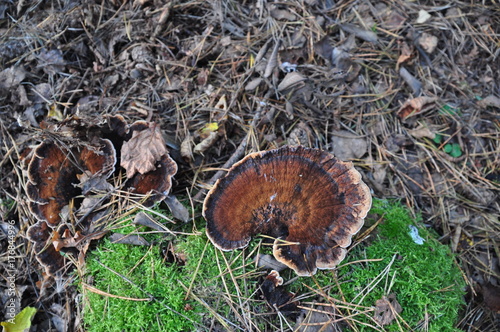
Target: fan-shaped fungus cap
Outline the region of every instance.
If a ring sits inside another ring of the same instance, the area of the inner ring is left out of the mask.
[[[177,172],[178,168],[177,164],[170,156],[165,147],[165,153],[155,162],[154,169],[142,174],[138,172],[126,181],[125,188],[131,188],[132,193],[140,195],[150,195],[142,204],[145,206],[151,206],[156,202],[162,201],[170,192],[172,185],[172,178]],[[142,131],[151,129],[151,123],[144,121],[136,121],[129,127],[129,137],[127,138],[133,137],[134,132],[142,132]]]
[[[352,163],[340,161],[327,152],[298,146],[293,148],[286,146],[278,149],[250,154],[232,167],[224,178],[218,180],[204,200],[203,214],[207,222],[207,235],[215,246],[223,250],[231,250],[247,246],[252,236],[262,234],[274,237],[273,253],[276,259],[295,270],[298,275],[314,275],[317,269],[331,269],[344,259],[346,252],[345,248],[351,244],[351,237],[359,231],[371,206],[371,196],[369,188],[362,182],[360,173],[354,169]]]
[[[155,164],[156,169],[143,174],[138,173],[128,180],[125,187],[129,188],[133,188],[132,193],[140,195],[150,195],[142,204],[145,206],[151,206],[156,202],[162,201],[168,194],[172,186],[172,178],[177,172],[177,164],[168,154],[162,156],[160,160]]]
[[[48,226],[46,222],[39,221],[28,229],[27,233],[28,239],[34,243],[33,249],[37,260],[44,267],[47,274],[55,277],[64,267],[65,263],[64,256],[61,255],[52,244],[50,240],[54,231],[53,229]]]
[[[61,210],[74,197],[81,194],[82,190],[76,186],[80,182],[77,175],[87,172],[94,176],[108,176],[113,172],[116,161],[115,149],[109,140],[101,139],[96,146],[83,146],[69,150],[64,148],[49,140],[43,142],[35,149],[34,154],[28,168],[29,181],[27,187],[27,194],[31,201],[30,206],[31,212],[41,221],[46,221],[50,227],[54,227],[59,223]]]

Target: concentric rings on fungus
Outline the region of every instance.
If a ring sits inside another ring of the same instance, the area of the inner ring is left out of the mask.
[[[276,259],[295,270],[298,275],[307,276],[315,274],[317,269],[332,269],[345,258],[347,248],[351,243],[351,239],[360,229],[371,206],[371,196],[369,188],[361,179],[360,173],[354,169],[352,163],[340,161],[327,152],[298,146],[294,147],[285,146],[281,148],[267,151],[252,153],[233,165],[224,178],[219,179],[207,195],[204,202],[203,215],[207,222],[207,235],[215,246],[222,250],[231,250],[246,247],[253,235],[262,234],[274,237],[273,252]]]

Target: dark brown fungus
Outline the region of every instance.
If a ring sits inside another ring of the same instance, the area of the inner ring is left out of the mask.
[[[27,194],[30,200],[29,206],[32,213],[39,221],[27,230],[28,239],[34,243],[34,251],[39,262],[44,266],[47,273],[52,276],[64,267],[64,259],[53,244],[55,238],[59,238],[59,232],[64,229],[55,230],[61,220],[61,214],[65,206],[69,204],[71,200],[83,194],[85,190],[85,184],[81,184],[81,177],[84,173],[88,183],[100,177],[106,178],[113,172],[116,161],[115,149],[109,140],[101,139],[98,144],[68,148],[60,146],[53,141],[49,140],[43,142],[35,149],[34,154],[28,168],[28,175]]]
[[[56,276],[58,272],[61,272],[65,265],[64,258],[55,248],[50,241],[54,230],[48,226],[46,222],[39,221],[28,229],[27,233],[28,239],[34,243],[33,249],[34,249],[35,256],[39,262],[45,269],[46,273],[51,276]]]
[[[287,291],[283,284],[283,279],[276,270],[272,270],[265,278],[260,287],[262,294],[272,308],[279,311],[286,316],[291,317],[291,316],[296,317],[298,310],[297,303],[298,302],[294,301],[295,294]]]
[[[132,193],[140,195],[150,195],[142,204],[146,206],[151,206],[156,202],[163,200],[169,194],[172,184],[172,178],[177,172],[177,163],[166,153],[156,164],[156,169],[143,174],[137,173],[130,179],[126,183],[125,187],[131,189]]]
[[[53,138],[42,142],[34,151],[28,166],[27,194],[30,200],[29,208],[38,221],[27,231],[28,237],[33,243],[36,256],[49,275],[53,276],[65,266],[64,259],[59,252],[84,254],[86,249],[82,243],[100,238],[105,233],[92,223],[107,214],[105,207],[108,198],[101,193],[110,193],[115,187],[106,179],[113,174],[117,176],[120,172],[113,172],[125,146],[124,142],[130,142],[136,134],[145,130],[156,130],[149,136],[156,138],[156,149],[164,153],[158,153],[149,159],[154,167],[135,174],[127,179],[123,188],[136,195],[138,200],[143,200],[143,205],[150,206],[157,201],[163,200],[169,192],[172,185],[172,177],[177,173],[177,165],[168,154],[159,129],[154,123],[138,121],[129,126],[121,116],[107,116],[104,122],[94,123],[89,119],[71,117],[58,124],[48,126],[46,130],[51,132]],[[137,163],[141,163],[151,149],[145,136],[142,142],[136,138],[139,143],[134,146],[127,145],[128,153],[136,157]],[[79,219],[77,225],[73,225],[70,231],[66,225],[60,225],[62,215],[68,213],[74,212]],[[64,207],[71,207],[72,211]],[[91,195],[92,192],[100,195]]]
[[[152,206],[155,202],[162,201],[169,193],[172,186],[172,177],[177,173],[178,167],[176,162],[168,155],[166,147],[164,147],[164,152],[161,156],[155,163],[153,169],[142,174],[140,172],[136,172],[125,184],[125,188],[127,188],[133,193],[141,196],[146,195],[150,195],[142,204],[146,206]],[[129,128],[129,137],[138,137],[137,133],[140,133],[146,130],[157,129],[152,123],[141,121],[135,121]],[[159,144],[166,145],[162,139],[155,144]],[[146,158],[146,151],[139,152]],[[123,146],[122,148],[122,159],[123,157]],[[144,150],[148,149],[144,146]]]
[[[49,226],[54,227],[59,223],[61,210],[75,197],[82,193],[82,189],[77,186],[80,184],[79,175],[86,174],[91,177],[96,177],[100,176],[107,177],[113,172],[116,161],[115,149],[109,140],[102,139],[94,146],[88,145],[70,149],[61,146],[50,140],[42,142],[34,151],[34,155],[28,167],[28,176],[27,193],[30,200],[30,209],[38,220],[47,222]]]
[[[223,179],[219,179],[207,195],[204,202],[203,214],[207,222],[207,235],[215,246],[223,250],[229,250],[246,247],[253,235],[264,234],[274,238],[273,253],[276,259],[295,270],[298,275],[306,276],[315,274],[317,269],[332,269],[346,256],[346,249],[351,243],[351,237],[359,231],[371,206],[371,196],[369,188],[362,182],[360,173],[354,168],[351,162],[343,162],[324,151],[297,146],[293,147],[286,146],[278,149],[250,154],[234,165]]]

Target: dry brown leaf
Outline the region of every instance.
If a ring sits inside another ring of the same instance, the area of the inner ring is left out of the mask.
[[[418,41],[420,45],[427,53],[432,54],[436,47],[437,47],[438,41],[437,37],[434,36],[428,33],[424,32]]]
[[[339,326],[340,325],[339,320],[335,319],[335,309],[327,306],[318,306],[314,308],[313,307],[305,309],[305,317],[300,317],[297,324],[294,329],[294,331],[299,332],[328,332],[343,331]]]
[[[151,216],[148,215],[143,212],[139,212],[135,217],[133,221],[133,224],[149,227],[148,228],[154,229],[158,231],[165,231],[165,228],[156,220]]]
[[[417,128],[410,130],[408,130],[408,133],[412,136],[416,138],[427,138],[434,139],[436,136],[436,132],[432,127],[427,124],[420,124]]]
[[[112,243],[127,244],[131,245],[144,246],[148,246],[149,244],[147,240],[146,240],[141,236],[137,234],[128,234],[126,235],[118,233],[114,233],[109,238]]]
[[[434,102],[438,99],[435,97],[429,97],[423,96],[421,97],[414,98],[405,102],[402,107],[398,110],[396,114],[403,120],[407,119],[409,117],[427,110],[434,106]]]
[[[384,326],[390,324],[397,316],[402,310],[402,306],[398,303],[394,294],[390,294],[388,297],[384,296],[380,299],[376,301],[375,314],[374,318],[380,325]]]
[[[275,5],[271,5],[270,8],[270,15],[274,18],[278,20],[280,20],[293,21],[297,19],[296,15],[285,9],[281,9],[279,8]]]
[[[192,147],[194,143],[193,138],[189,133],[185,136],[185,137],[180,146],[180,151],[182,158],[188,162],[193,160],[194,159],[193,154]]]
[[[272,74],[278,63],[278,53],[281,43],[278,39],[278,41],[275,45],[269,57],[263,76],[264,78],[268,78]]]
[[[328,36],[326,36],[314,44],[314,49],[315,53],[322,57],[324,59],[330,62],[331,61],[333,48],[332,43]]]
[[[137,172],[143,174],[156,169],[155,163],[160,160],[162,156],[167,154],[166,144],[165,143],[160,128],[151,123],[147,129],[140,131],[134,131],[131,139],[123,144],[121,151],[121,162],[120,164],[126,171],[127,178],[132,178]]]
[[[188,222],[190,217],[189,211],[187,209],[175,196],[171,195],[170,195],[166,197],[164,201],[165,201],[174,218],[180,220],[184,222]]]
[[[194,147],[193,152],[198,154],[202,154],[207,150],[216,142],[218,138],[218,133],[215,131],[211,131],[213,132],[210,132],[208,137],[204,139]]]
[[[260,78],[256,78],[247,83],[247,85],[245,87],[245,91],[252,91],[256,89],[260,84],[263,80],[263,79],[259,77]]]
[[[283,270],[288,267],[274,258],[274,256],[266,254],[258,254],[255,258],[258,267],[270,270],[274,270],[278,272],[279,272]]]
[[[489,95],[489,96],[479,101],[478,100],[478,105],[483,108],[485,108],[489,106],[497,108],[500,108],[500,98],[494,95]]]
[[[278,91],[283,91],[294,88],[300,88],[304,86],[305,85],[304,81],[307,79],[304,76],[297,72],[289,72],[283,79],[278,86]]]
[[[397,61],[396,67],[398,68],[401,63],[405,62],[410,59],[411,59],[413,50],[406,42],[403,42],[402,45],[401,53]]]
[[[352,133],[348,131],[340,130],[342,131],[332,131],[332,138],[333,152],[336,157],[342,160],[357,159],[361,158],[367,151],[368,147],[368,144],[366,139]]]
[[[7,68],[0,72],[0,88],[5,89],[17,88],[17,87],[25,78],[27,74],[23,66],[12,66],[14,67]]]
[[[421,24],[425,23],[427,21],[431,18],[431,15],[426,11],[422,9],[421,9],[418,14],[418,19],[417,17],[416,23]]]
[[[500,287],[494,285],[489,282],[482,284],[481,288],[483,296],[483,300],[487,307],[494,312],[499,313],[500,313]]]
[[[42,68],[42,69],[46,74],[53,75],[59,72],[64,72],[66,65],[66,63],[63,57],[63,53],[58,49],[54,49],[50,50],[42,49],[38,55],[37,59],[38,61],[38,67]]]

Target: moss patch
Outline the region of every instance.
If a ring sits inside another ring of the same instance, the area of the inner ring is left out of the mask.
[[[252,259],[258,251],[263,251],[258,238],[253,240],[247,249],[223,253],[213,247],[202,229],[199,235],[181,235],[168,240],[161,234],[147,234],[147,239],[156,244],[150,247],[141,247],[112,243],[105,239],[87,258],[87,269],[94,281],[93,286],[103,291],[120,296],[139,299],[154,296],[155,300],[142,302],[115,298],[86,291],[84,317],[88,331],[152,330],[159,331],[189,331],[199,329],[201,324],[214,318],[222,327],[230,328],[230,322],[238,322],[238,314],[251,315],[251,320],[262,330],[275,328],[269,315],[270,310],[256,294],[259,278],[265,272],[256,270]],[[438,242],[435,234],[420,226],[403,206],[396,202],[375,199],[371,214],[374,220],[367,219],[367,223],[382,217],[382,221],[369,239],[351,250],[344,265],[335,271],[320,271],[313,278],[301,277],[286,287],[302,296],[302,304],[322,301],[316,294],[323,294],[353,304],[352,309],[345,310],[344,314],[354,314],[356,322],[350,322],[360,331],[372,330],[367,324],[374,326],[373,313],[357,315],[355,304],[370,308],[383,296],[393,293],[402,307],[401,318],[384,328],[389,331],[404,331],[421,327],[427,314],[429,331],[453,331],[458,317],[458,312],[464,303],[463,297],[464,281],[448,247]],[[186,258],[183,266],[165,261],[160,249],[166,247],[169,241],[173,243],[175,252]],[[416,226],[419,234],[425,241],[419,246],[410,235],[410,225]],[[286,281],[296,276],[292,270],[281,273]],[[106,266],[127,278],[132,284],[102,266]],[[126,232],[138,231],[135,227],[130,226]],[[199,227],[205,223],[199,219]],[[188,300],[183,300],[189,292]]]
[[[449,248],[436,240],[435,234],[420,226],[410,215],[407,209],[398,203],[381,200],[375,200],[371,213],[384,217],[367,247],[358,246],[348,256],[348,261],[352,262],[362,259],[383,259],[379,261],[373,261],[345,266],[339,270],[339,277],[347,282],[342,285],[343,296],[355,303],[365,295],[363,300],[359,304],[367,306],[374,306],[377,300],[389,293],[394,293],[403,310],[400,315],[409,327],[414,328],[422,325],[427,314],[429,331],[455,331],[454,326],[457,322],[459,310],[465,303],[463,298],[465,283],[460,271]],[[410,234],[410,225],[417,227],[419,236],[424,239],[423,244],[417,244]],[[395,322],[385,328],[390,331],[408,330],[403,321],[400,326]],[[378,279],[381,281],[370,291],[363,291],[368,284]],[[382,272],[388,267],[387,274]]]
[[[256,287],[257,279],[252,259],[246,256],[257,245],[254,241],[246,251],[221,252],[211,244],[203,231],[198,235],[180,236],[173,240],[174,250],[186,259],[182,265],[166,262],[160,250],[167,247],[168,241],[159,234],[150,234],[146,236],[147,240],[156,244],[150,247],[111,243],[108,238],[104,240],[87,256],[87,271],[94,281],[92,286],[100,290],[124,298],[116,298],[87,291],[84,304],[84,320],[87,331],[189,331],[199,329],[205,316],[210,315],[217,315],[223,326],[229,327],[224,320],[234,318],[230,304],[237,303],[238,299],[251,297]],[[124,234],[134,233],[141,229],[132,226],[117,230]],[[151,295],[156,299],[149,301],[135,301],[131,299],[146,299]],[[194,295],[185,300],[187,293]],[[117,271],[121,276],[109,270]]]
[[[184,331],[193,329],[193,323],[200,320],[196,310],[185,311],[185,306],[190,302],[184,301],[185,293],[178,283],[184,277],[182,272],[174,265],[165,264],[159,252],[159,247],[142,247],[120,244],[115,244],[106,239],[99,246],[88,258],[87,270],[94,278],[93,287],[111,294],[131,299],[127,299],[110,297],[87,291],[84,318],[87,331],[115,331],[132,330],[139,331],[143,330],[156,331]],[[103,265],[119,273],[132,282],[130,283],[120,276],[107,269]],[[136,301],[132,299],[147,299],[152,294],[156,300],[142,301]],[[181,316],[169,308],[181,313],[187,317]]]

